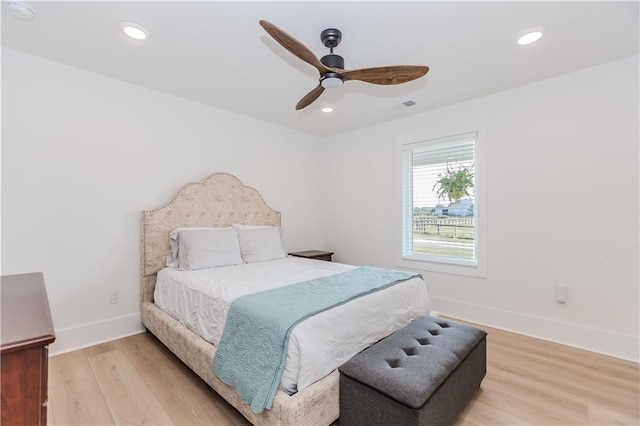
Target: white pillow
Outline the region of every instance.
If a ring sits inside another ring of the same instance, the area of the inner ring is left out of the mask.
[[[167,256],[167,261],[166,265],[178,269],[178,252],[180,249],[180,232],[186,230],[213,229],[228,229],[231,227],[229,226],[225,228],[200,228],[196,227],[190,228],[177,228],[169,233],[169,253]]]
[[[196,230],[219,229],[230,229],[230,227],[222,228],[191,227],[183,227],[181,228],[177,228],[170,232],[169,236],[170,250],[169,254],[167,255],[166,262],[166,267],[172,267],[177,269],[179,265],[178,262],[179,244],[180,236],[180,232],[184,230]]]
[[[194,270],[239,264],[243,263],[241,256],[239,243],[237,234],[232,228],[181,228],[177,230],[175,238],[178,248],[176,257],[174,253],[174,264],[177,263],[177,269],[182,270]]]
[[[237,234],[239,239],[242,258],[245,262],[249,263],[277,259],[287,257],[282,247],[282,242],[280,228],[276,227],[261,227],[250,229],[244,229],[241,227],[236,227]]]

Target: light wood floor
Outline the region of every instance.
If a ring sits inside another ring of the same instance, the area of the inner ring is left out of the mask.
[[[639,364],[481,326],[488,332],[488,371],[480,390],[461,416],[456,426],[469,425],[620,425],[640,425]],[[49,360],[49,424],[72,425],[144,424],[150,425],[173,424],[246,425],[247,421],[184,365],[151,334],[141,334],[53,357]]]

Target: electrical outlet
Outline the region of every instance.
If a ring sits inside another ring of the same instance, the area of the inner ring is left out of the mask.
[[[557,304],[561,306],[565,306],[568,302],[568,289],[567,285],[562,284],[557,284],[555,287],[555,296]]]
[[[111,304],[115,304],[119,303],[120,299],[119,298],[119,291],[115,290],[113,291],[111,291],[109,295],[109,303]]]

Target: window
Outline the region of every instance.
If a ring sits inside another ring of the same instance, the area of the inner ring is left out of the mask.
[[[483,213],[479,206],[486,196],[480,183],[484,169],[479,161],[478,150],[479,132],[473,132],[453,136],[402,144],[401,148],[402,164],[401,168],[402,214],[400,258],[398,263],[402,266],[475,276],[486,276],[485,254],[482,242],[484,236]]]

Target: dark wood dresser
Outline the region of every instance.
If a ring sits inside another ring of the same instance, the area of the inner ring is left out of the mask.
[[[42,273],[30,273],[25,274],[1,276],[0,280],[1,314],[1,342],[0,346],[1,358],[1,426],[18,425],[47,425],[48,345],[56,339],[52,322]]]

